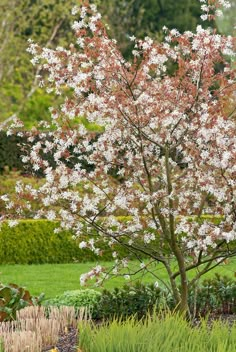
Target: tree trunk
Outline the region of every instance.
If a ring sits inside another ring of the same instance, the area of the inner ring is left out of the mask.
[[[188,285],[187,281],[186,272],[185,275],[181,276],[181,285],[180,296],[180,300],[179,304],[178,309],[179,312],[184,315],[189,314],[188,297]]]
[[[174,251],[178,264],[179,268],[180,276],[181,283],[180,281],[180,299],[178,303],[177,309],[180,313],[184,315],[188,314],[189,316],[188,296],[188,283],[187,276],[185,268],[185,263],[184,258],[178,246],[175,246],[173,251]]]

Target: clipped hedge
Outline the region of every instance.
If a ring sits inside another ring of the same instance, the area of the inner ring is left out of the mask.
[[[54,229],[58,227],[58,223],[46,220],[21,220],[17,226],[10,227],[6,224],[3,224],[0,232],[0,264],[33,264],[56,263],[87,262],[97,261],[100,259],[104,261],[109,261],[113,259],[111,249],[101,241],[100,247],[102,250],[102,256],[98,256],[89,249],[79,249],[79,243],[83,240],[88,238],[86,237],[80,237],[79,240],[72,239],[73,233],[69,231],[63,231],[58,233],[54,233]],[[124,249],[114,248],[122,255],[127,254]]]
[[[113,260],[112,251],[116,251],[119,257],[123,257],[129,255],[130,259],[135,258],[135,254],[130,254],[125,248],[118,245],[114,245],[112,250],[101,240],[98,246],[102,251],[102,256],[98,256],[90,250],[85,248],[80,250],[79,243],[84,240],[88,240],[89,236],[82,236],[77,240],[72,239],[73,233],[69,231],[62,231],[58,233],[54,233],[54,229],[58,227],[58,222],[54,222],[46,220],[21,220],[18,225],[14,227],[10,227],[6,224],[3,224],[0,233],[0,264],[33,264],[56,263],[87,262],[92,262],[100,260],[107,261]],[[124,221],[128,221],[130,217],[119,217],[120,220]],[[215,222],[220,222],[220,217],[210,218]],[[158,245],[158,238],[152,245]],[[235,245],[235,241],[231,246]]]
[[[74,258],[78,260],[79,256],[78,247],[71,237],[71,234],[67,233],[61,233],[55,234],[54,232],[55,224],[42,220],[32,221],[34,220],[22,220],[16,227],[10,227],[6,224],[3,224],[0,234],[0,263],[5,264],[32,264],[55,263],[65,263],[73,261]]]

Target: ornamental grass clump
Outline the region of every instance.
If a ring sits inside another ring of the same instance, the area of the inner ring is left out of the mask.
[[[2,336],[4,349],[4,352],[40,352],[42,351],[42,340],[40,335],[35,332],[29,331],[16,331],[11,333],[7,333]]]
[[[219,321],[215,321],[210,328],[206,321],[202,321],[199,327],[193,327],[185,320],[178,315],[168,315],[165,317],[153,317],[149,316],[146,320],[138,322],[132,318],[125,321],[115,320],[112,323],[102,326],[81,325],[79,331],[79,346],[83,352],[176,352],[231,352],[236,351],[236,325],[230,326],[226,323]]]
[[[60,333],[64,333],[69,330],[67,329],[72,327],[76,328],[79,321],[83,319],[86,315],[84,310],[77,314],[77,319],[75,309],[72,307],[61,307],[60,309],[55,307],[46,308],[42,307],[27,307],[17,312],[17,317],[15,321],[5,322],[0,325],[0,334],[3,348],[5,352],[41,352],[43,347],[55,346],[58,340]]]
[[[102,239],[112,250],[114,265],[108,269],[99,264],[81,276],[81,285],[90,279],[96,279],[98,283],[109,277],[120,273],[128,279],[133,273],[145,274],[152,271],[152,264],[162,263],[166,270],[176,309],[182,312],[189,311],[188,298],[190,290],[202,276],[228,258],[236,255],[236,205],[235,200],[236,182],[236,146],[235,103],[236,71],[232,61],[235,55],[235,37],[218,34],[216,28],[197,26],[195,31],[179,32],[175,29],[163,28],[165,38],[161,44],[148,37],[140,40],[131,35],[133,57],[128,61],[124,59],[115,40],[110,38],[95,5],[83,0],[80,6],[73,8],[73,15],[77,17],[72,26],[75,33],[73,45],[68,43],[68,47],[43,48],[30,40],[29,51],[33,56],[32,63],[38,66],[40,86],[46,86],[47,91],[60,95],[63,101],[58,108],[52,106],[50,122],[41,121],[39,128],[25,133],[21,122],[17,119],[8,130],[8,134],[25,134],[30,148],[24,147],[22,162],[31,163],[33,171],[42,173],[45,181],[36,188],[18,182],[16,186],[17,197],[15,203],[5,194],[1,198],[6,204],[8,217],[21,218],[32,209],[31,203],[40,202],[40,210],[36,211],[35,218],[60,219],[61,228],[71,230],[80,242],[80,248],[89,249],[97,255],[103,256]],[[202,20],[212,20],[221,13],[220,7],[231,7],[228,0],[201,0]],[[101,128],[99,133],[91,133],[77,118],[82,117]],[[220,217],[220,223],[214,223],[205,217],[201,222],[202,215],[211,213]],[[134,269],[129,263],[131,257],[130,253],[140,261]],[[116,245],[127,250],[123,256],[115,249]],[[127,222],[120,221],[118,215],[130,217]],[[85,163],[92,168],[87,171],[84,167]],[[83,187],[83,193],[78,190],[78,186]],[[49,156],[54,161],[50,165]]]

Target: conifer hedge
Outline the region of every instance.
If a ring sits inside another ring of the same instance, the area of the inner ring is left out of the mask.
[[[59,222],[42,219],[40,220],[20,220],[17,226],[11,227],[6,223],[3,224],[0,231],[0,264],[35,264],[56,263],[89,262],[97,262],[98,260],[107,261],[113,260],[112,251],[116,251],[119,256],[124,257],[129,254],[127,249],[114,244],[112,249],[101,240],[99,243],[99,247],[102,251],[102,256],[99,256],[87,248],[79,249],[79,244],[81,241],[89,239],[88,235],[81,236],[77,239],[73,239],[73,233],[69,231],[53,232],[59,226]],[[203,216],[202,221],[207,218],[216,223],[220,223],[221,217]],[[127,221],[129,217],[118,217],[123,221]],[[158,239],[153,242],[153,246],[158,245]],[[131,255],[129,255],[135,259],[135,252]],[[232,243],[232,247],[236,245],[236,242]]]
[[[73,234],[69,231],[64,231],[56,233],[53,230],[58,227],[58,223],[46,220],[21,220],[17,226],[9,227],[8,224],[3,224],[0,233],[0,264],[33,264],[56,263],[89,262],[97,261],[99,260],[108,261],[112,260],[112,253],[110,248],[102,242],[99,247],[102,249],[102,256],[98,256],[90,250],[85,248],[81,249],[79,247],[79,243],[83,240],[89,239],[87,237],[76,239],[78,240],[73,239]],[[119,253],[124,255],[124,250],[120,248]]]

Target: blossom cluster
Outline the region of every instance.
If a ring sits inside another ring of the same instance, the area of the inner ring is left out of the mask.
[[[42,169],[46,182],[36,190],[17,186],[20,200],[28,192],[32,199],[41,199],[42,207],[35,217],[45,216],[49,220],[60,219],[62,228],[72,229],[76,238],[86,233],[88,240],[80,241],[80,248],[89,248],[97,254],[102,254],[98,243],[102,240],[112,248],[117,244],[165,263],[170,252],[174,257],[173,242],[189,258],[195,261],[199,254],[204,255],[227,255],[218,243],[229,243],[236,239],[236,159],[235,108],[235,71],[227,58],[234,56],[235,38],[222,36],[211,29],[203,29],[199,24],[195,33],[187,31],[181,34],[176,30],[167,30],[164,43],[157,43],[148,37],[141,41],[131,37],[134,47],[132,62],[125,60],[117,47],[116,41],[109,38],[94,5],[73,8],[73,14],[81,16],[72,26],[75,33],[75,43],[66,49],[60,47],[55,50],[40,47],[31,42],[29,50],[33,55],[33,64],[40,64],[43,72],[48,72],[48,76],[44,78],[48,89],[64,96],[66,92],[70,92],[59,109],[51,108],[52,119],[49,132],[32,131],[28,136],[29,142],[33,145],[28,156],[24,156],[23,161],[32,163],[34,170]],[[229,6],[227,1],[201,1],[203,11],[208,14],[222,5]],[[85,117],[89,122],[101,127],[102,132],[92,133],[76,120],[80,116]],[[128,258],[121,258],[113,251],[115,263],[114,272],[126,266]],[[218,225],[210,220],[199,221],[204,213],[219,215],[221,220]],[[103,271],[99,266],[81,278],[81,283]],[[45,155],[51,155],[54,162],[53,166],[46,160]],[[92,167],[89,172],[84,167],[84,163]],[[141,270],[146,270],[146,265],[142,265]],[[18,203],[18,215],[21,209]]]
[[[204,21],[208,20],[212,20],[216,18],[214,17],[219,17],[223,16],[223,13],[221,9],[222,7],[228,9],[232,6],[231,5],[230,1],[226,0],[215,0],[211,1],[203,0],[199,0],[202,5],[201,4],[201,9],[203,12],[202,16],[201,14],[201,19]]]

